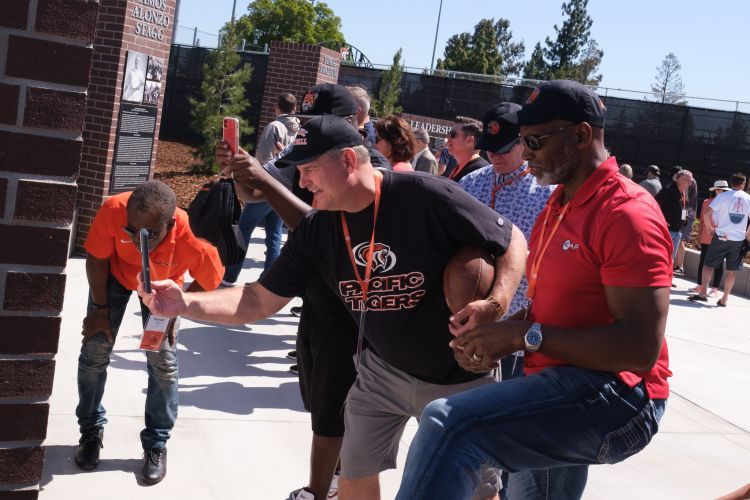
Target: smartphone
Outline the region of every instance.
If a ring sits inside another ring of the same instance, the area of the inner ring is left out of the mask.
[[[142,279],[146,293],[151,293],[151,280],[150,275],[149,252],[149,232],[147,228],[140,228],[140,246],[142,270]]]
[[[223,120],[223,141],[227,144],[233,156],[239,152],[239,119],[232,117],[225,117]]]

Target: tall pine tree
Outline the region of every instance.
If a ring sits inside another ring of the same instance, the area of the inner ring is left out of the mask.
[[[237,51],[239,40],[237,30],[230,26],[222,40],[221,45],[209,55],[208,61],[203,68],[203,78],[201,86],[202,99],[189,98],[192,109],[192,125],[202,137],[201,143],[198,148],[198,157],[204,161],[196,170],[202,173],[216,173],[218,169],[214,161],[214,151],[215,143],[222,139],[223,117],[234,116],[240,120],[240,131],[243,136],[252,133],[252,129],[240,115],[248,108],[249,103],[245,96],[245,85],[250,78],[252,67],[248,64],[241,65],[241,57]]]
[[[401,60],[402,54],[402,50],[400,47],[394,55],[392,64],[388,70],[384,71],[381,75],[378,97],[373,100],[371,108],[377,117],[383,117],[401,112],[402,108],[397,105],[401,92],[400,84],[403,74],[404,66]]]
[[[684,86],[680,75],[681,65],[677,57],[674,53],[670,52],[664,59],[659,67],[657,67],[657,73],[655,77],[655,81],[651,86],[651,90],[654,94],[649,98],[657,102],[669,104],[685,104],[684,98],[685,96]]]
[[[524,77],[538,79],[573,79],[585,84],[596,85],[601,81],[602,76],[596,74],[604,54],[594,39],[590,37],[590,30],[593,22],[587,12],[588,0],[571,0],[562,4],[562,12],[565,18],[561,27],[555,25],[554,29],[557,35],[554,41],[547,37],[545,41],[546,48],[542,49],[541,44],[537,44],[531,58],[524,66]]]

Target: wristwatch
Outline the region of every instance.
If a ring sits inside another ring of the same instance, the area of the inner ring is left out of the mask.
[[[543,340],[543,336],[540,323],[534,322],[529,328],[525,334],[524,338],[526,351],[531,352],[536,352],[539,348]]]

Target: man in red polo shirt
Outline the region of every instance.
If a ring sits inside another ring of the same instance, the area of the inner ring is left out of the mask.
[[[467,370],[484,370],[515,350],[526,349],[525,376],[431,402],[423,411],[419,430],[410,449],[398,499],[470,498],[482,463],[511,471],[506,498],[581,498],[590,464],[619,462],[643,449],[657,431],[668,393],[668,355],[664,336],[672,274],[671,261],[672,243],[663,217],[652,195],[619,175],[617,163],[604,149],[604,105],[590,89],[576,82],[562,80],[546,82],[534,90],[522,109],[503,118],[519,125],[525,158],[540,185],[559,184],[532,230],[527,268],[530,306],[506,320],[469,329],[461,326],[462,314],[453,316],[451,330],[457,337],[451,342],[458,363]]]
[[[106,371],[117,334],[132,292],[137,288],[137,276],[141,269],[140,230],[146,228],[149,234],[149,256],[151,277],[174,279],[181,287],[186,270],[195,278],[189,289],[195,291],[215,289],[225,273],[216,248],[194,236],[189,226],[187,214],[176,206],[176,195],[166,184],[158,181],[148,181],[136,187],[133,191],[115,195],[106,200],[95,216],[85,243],[87,253],[86,268],[90,291],[86,318],[83,322],[83,341],[78,367],[79,403],[76,410],[81,436],[75,457],[76,464],[83,470],[93,470],[98,464],[106,412],[101,404],[107,377]],[[145,426],[140,435],[145,458],[142,473],[143,482],[151,484],[161,481],[166,473],[166,444],[176,420],[178,403],[177,353],[174,338],[178,325],[173,321],[168,328],[168,341],[164,340],[159,351],[146,351],[148,370],[148,387],[145,409]],[[142,320],[145,327],[150,311],[141,303]]]

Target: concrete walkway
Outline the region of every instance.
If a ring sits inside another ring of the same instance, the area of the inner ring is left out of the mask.
[[[297,380],[288,370],[291,363],[284,355],[294,347],[297,319],[285,310],[268,320],[245,327],[227,328],[183,320],[179,336],[180,390],[179,417],[169,444],[168,475],[162,483],[148,487],[138,480],[142,462],[139,435],[143,424],[146,378],[145,356],[137,348],[141,316],[133,295],[112,358],[104,401],[108,416],[100,465],[95,472],[81,472],[72,461],[79,436],[74,411],[77,403],[76,370],[87,292],[84,259],[72,258],[67,265],[67,286],[47,440],[47,457],[40,496],[41,500],[131,499],[284,500],[290,491],[307,483],[310,436],[309,416],[302,409]],[[710,499],[750,483],[750,300],[733,297],[726,309],[689,303],[685,299],[690,282],[676,279],[679,288],[673,289],[667,333],[674,376],[671,380],[672,394],[659,434],[645,451],[616,466],[592,466],[585,498],[590,500],[677,499]],[[417,428],[412,420],[402,438],[399,469],[382,474],[383,499],[392,499],[397,491],[408,446]],[[239,282],[254,281],[262,268],[262,231],[257,231]]]

